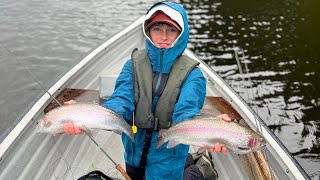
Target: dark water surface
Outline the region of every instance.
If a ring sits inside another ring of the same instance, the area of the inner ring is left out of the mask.
[[[320,146],[320,109],[319,82],[320,43],[319,4],[317,0],[283,0],[255,1],[251,0],[235,1],[228,0],[222,1],[190,1],[181,1],[188,11],[191,31],[189,48],[193,50],[226,80],[253,108],[294,155],[313,179],[318,179],[320,175]],[[121,2],[120,0],[110,1],[97,0],[93,1],[61,0],[34,1],[20,0],[15,1],[1,0],[0,5],[0,112],[0,141],[2,141],[11,130],[44,92],[39,86],[17,61],[17,59],[33,72],[38,79],[48,88],[52,85],[93,48],[110,38],[145,13],[148,7],[156,1],[138,0]],[[235,52],[240,59],[237,63]]]
[[[319,22],[320,16],[320,1],[273,0],[263,1],[255,1],[251,0],[235,1],[228,0],[222,1],[196,1],[187,0],[182,2],[188,10],[191,30],[190,47],[228,82],[259,115],[292,153],[313,179],[320,179],[320,90],[320,80],[319,76],[320,64],[320,26]],[[236,51],[239,59],[240,69],[236,59]]]

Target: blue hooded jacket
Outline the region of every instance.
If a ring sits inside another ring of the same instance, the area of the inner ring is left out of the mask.
[[[153,131],[151,139],[151,145],[148,153],[145,176],[147,180],[166,179],[182,179],[185,162],[190,147],[186,145],[179,145],[173,148],[166,148],[166,143],[158,149],[155,148],[158,131]],[[173,123],[177,123],[191,118],[199,113],[204,103],[206,88],[206,81],[200,69],[196,68],[189,75],[183,83],[178,100],[175,105],[172,120]],[[147,38],[145,47],[153,68],[153,72],[169,73],[172,66],[176,58],[182,54],[187,46],[189,35],[188,23],[186,11],[181,5],[169,2],[159,2],[152,6],[149,10],[160,4],[164,4],[179,12],[182,15],[184,24],[184,29],[178,40],[176,42],[173,47],[166,49],[159,49]],[[132,61],[128,60],[125,64],[116,82],[114,93],[112,95],[102,106],[103,106],[112,110],[123,116],[124,119],[131,120],[135,108],[134,103],[134,91],[132,81]],[[146,131],[147,130],[139,128],[135,136],[135,143],[132,143],[126,135],[122,134],[122,139],[125,150],[124,158],[126,163],[135,167],[139,167]],[[154,96],[152,103],[154,109],[159,98],[160,97]]]

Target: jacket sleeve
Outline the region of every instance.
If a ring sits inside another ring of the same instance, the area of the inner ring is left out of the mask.
[[[128,60],[123,67],[122,71],[121,72],[116,81],[114,91],[111,97],[105,102],[101,105],[112,110],[121,115],[124,119],[129,120],[132,118],[132,114],[134,110],[134,93],[132,81],[132,61]]]
[[[173,123],[177,123],[185,120],[193,118],[195,115],[199,114],[203,106],[206,94],[206,80],[203,75],[200,69],[196,67],[189,75],[186,79],[182,86],[181,90],[180,95],[176,104],[175,103],[174,112],[172,118]]]

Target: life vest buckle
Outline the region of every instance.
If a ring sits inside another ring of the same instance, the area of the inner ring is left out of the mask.
[[[158,127],[159,119],[155,117],[153,113],[152,112],[149,116],[149,119],[148,119],[151,123],[150,122],[151,126],[150,129],[157,130],[158,130]]]

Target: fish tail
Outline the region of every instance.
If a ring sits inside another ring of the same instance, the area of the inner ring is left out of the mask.
[[[156,148],[157,149],[163,145],[164,144],[164,140],[162,138],[163,133],[167,130],[162,129],[162,130],[159,131],[157,139]]]
[[[132,131],[129,135],[129,137],[134,144],[134,133]]]
[[[134,136],[133,132],[129,131],[123,131],[124,134],[130,138],[130,139],[134,144]],[[122,133],[121,131],[120,136]]]

